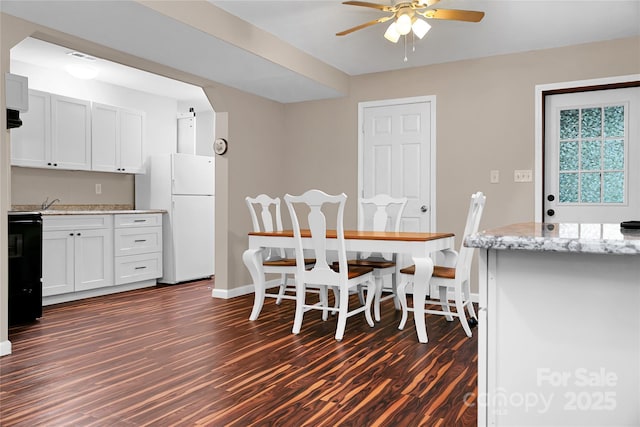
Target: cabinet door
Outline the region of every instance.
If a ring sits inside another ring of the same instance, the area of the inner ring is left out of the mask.
[[[70,230],[64,230],[60,231],[43,231],[42,252],[43,296],[57,295],[74,291],[74,232]]]
[[[119,151],[118,147],[119,143],[119,112],[118,108],[102,104],[93,103],[92,108],[91,126],[92,132],[92,170],[114,172],[119,167],[118,163]]]
[[[91,129],[90,102],[82,100],[55,95],[51,95],[51,112],[52,120],[51,124],[52,134],[51,138],[52,148],[51,162],[58,167],[63,169],[86,170],[91,170]]]
[[[21,118],[23,122],[23,126],[11,130],[10,134],[11,144],[11,164],[16,166],[39,167],[47,167],[47,163],[51,156],[51,113],[50,94],[34,90],[29,90],[29,110],[21,114]]]
[[[96,229],[94,230],[84,230],[76,231],[75,236],[75,291],[79,291],[109,286],[113,285],[114,254],[113,245],[113,229]]]
[[[131,110],[120,109],[120,171],[128,173],[144,173],[145,171],[143,166],[144,162],[143,154],[144,142],[144,133],[145,117],[144,113]]]

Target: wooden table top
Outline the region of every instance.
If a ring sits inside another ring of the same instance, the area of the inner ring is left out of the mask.
[[[382,232],[370,231],[344,230],[344,235],[345,239],[376,240],[412,241],[424,241],[435,240],[444,238],[455,237],[454,233],[433,233],[411,232]],[[249,232],[249,236],[287,237],[293,237],[293,230],[284,230],[281,232]],[[336,238],[336,230],[327,230],[327,236],[330,238]],[[301,230],[302,237],[311,237],[310,230]]]

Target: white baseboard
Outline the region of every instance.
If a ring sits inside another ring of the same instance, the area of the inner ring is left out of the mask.
[[[212,293],[212,297],[215,298],[228,299],[249,294],[254,293],[255,287],[252,283],[238,288],[228,289],[213,289]],[[280,279],[272,279],[266,283],[267,289],[279,286],[280,284]]]
[[[3,356],[8,355],[12,353],[12,346],[10,341],[7,340],[5,341],[0,342],[0,356]]]
[[[48,296],[44,296],[42,301],[44,306],[88,298],[106,295],[121,292],[140,289],[148,287],[153,287],[157,285],[155,278],[150,280],[142,281],[116,286],[110,286],[88,290]]]

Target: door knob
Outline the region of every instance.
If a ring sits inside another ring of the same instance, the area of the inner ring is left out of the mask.
[[[555,200],[555,196],[551,194],[547,196],[547,200],[550,201],[550,202]]]
[[[548,216],[554,216],[555,212],[553,209],[548,209],[546,212]]]
[[[423,212],[423,213],[428,211],[428,209],[426,205],[422,205],[420,208],[421,212]]]

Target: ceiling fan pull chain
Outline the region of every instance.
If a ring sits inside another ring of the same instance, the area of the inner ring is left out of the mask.
[[[407,44],[406,35],[403,36],[404,40],[404,62],[406,63],[408,61],[407,54]]]
[[[412,30],[411,34],[412,42],[412,52],[415,52],[415,34]]]

